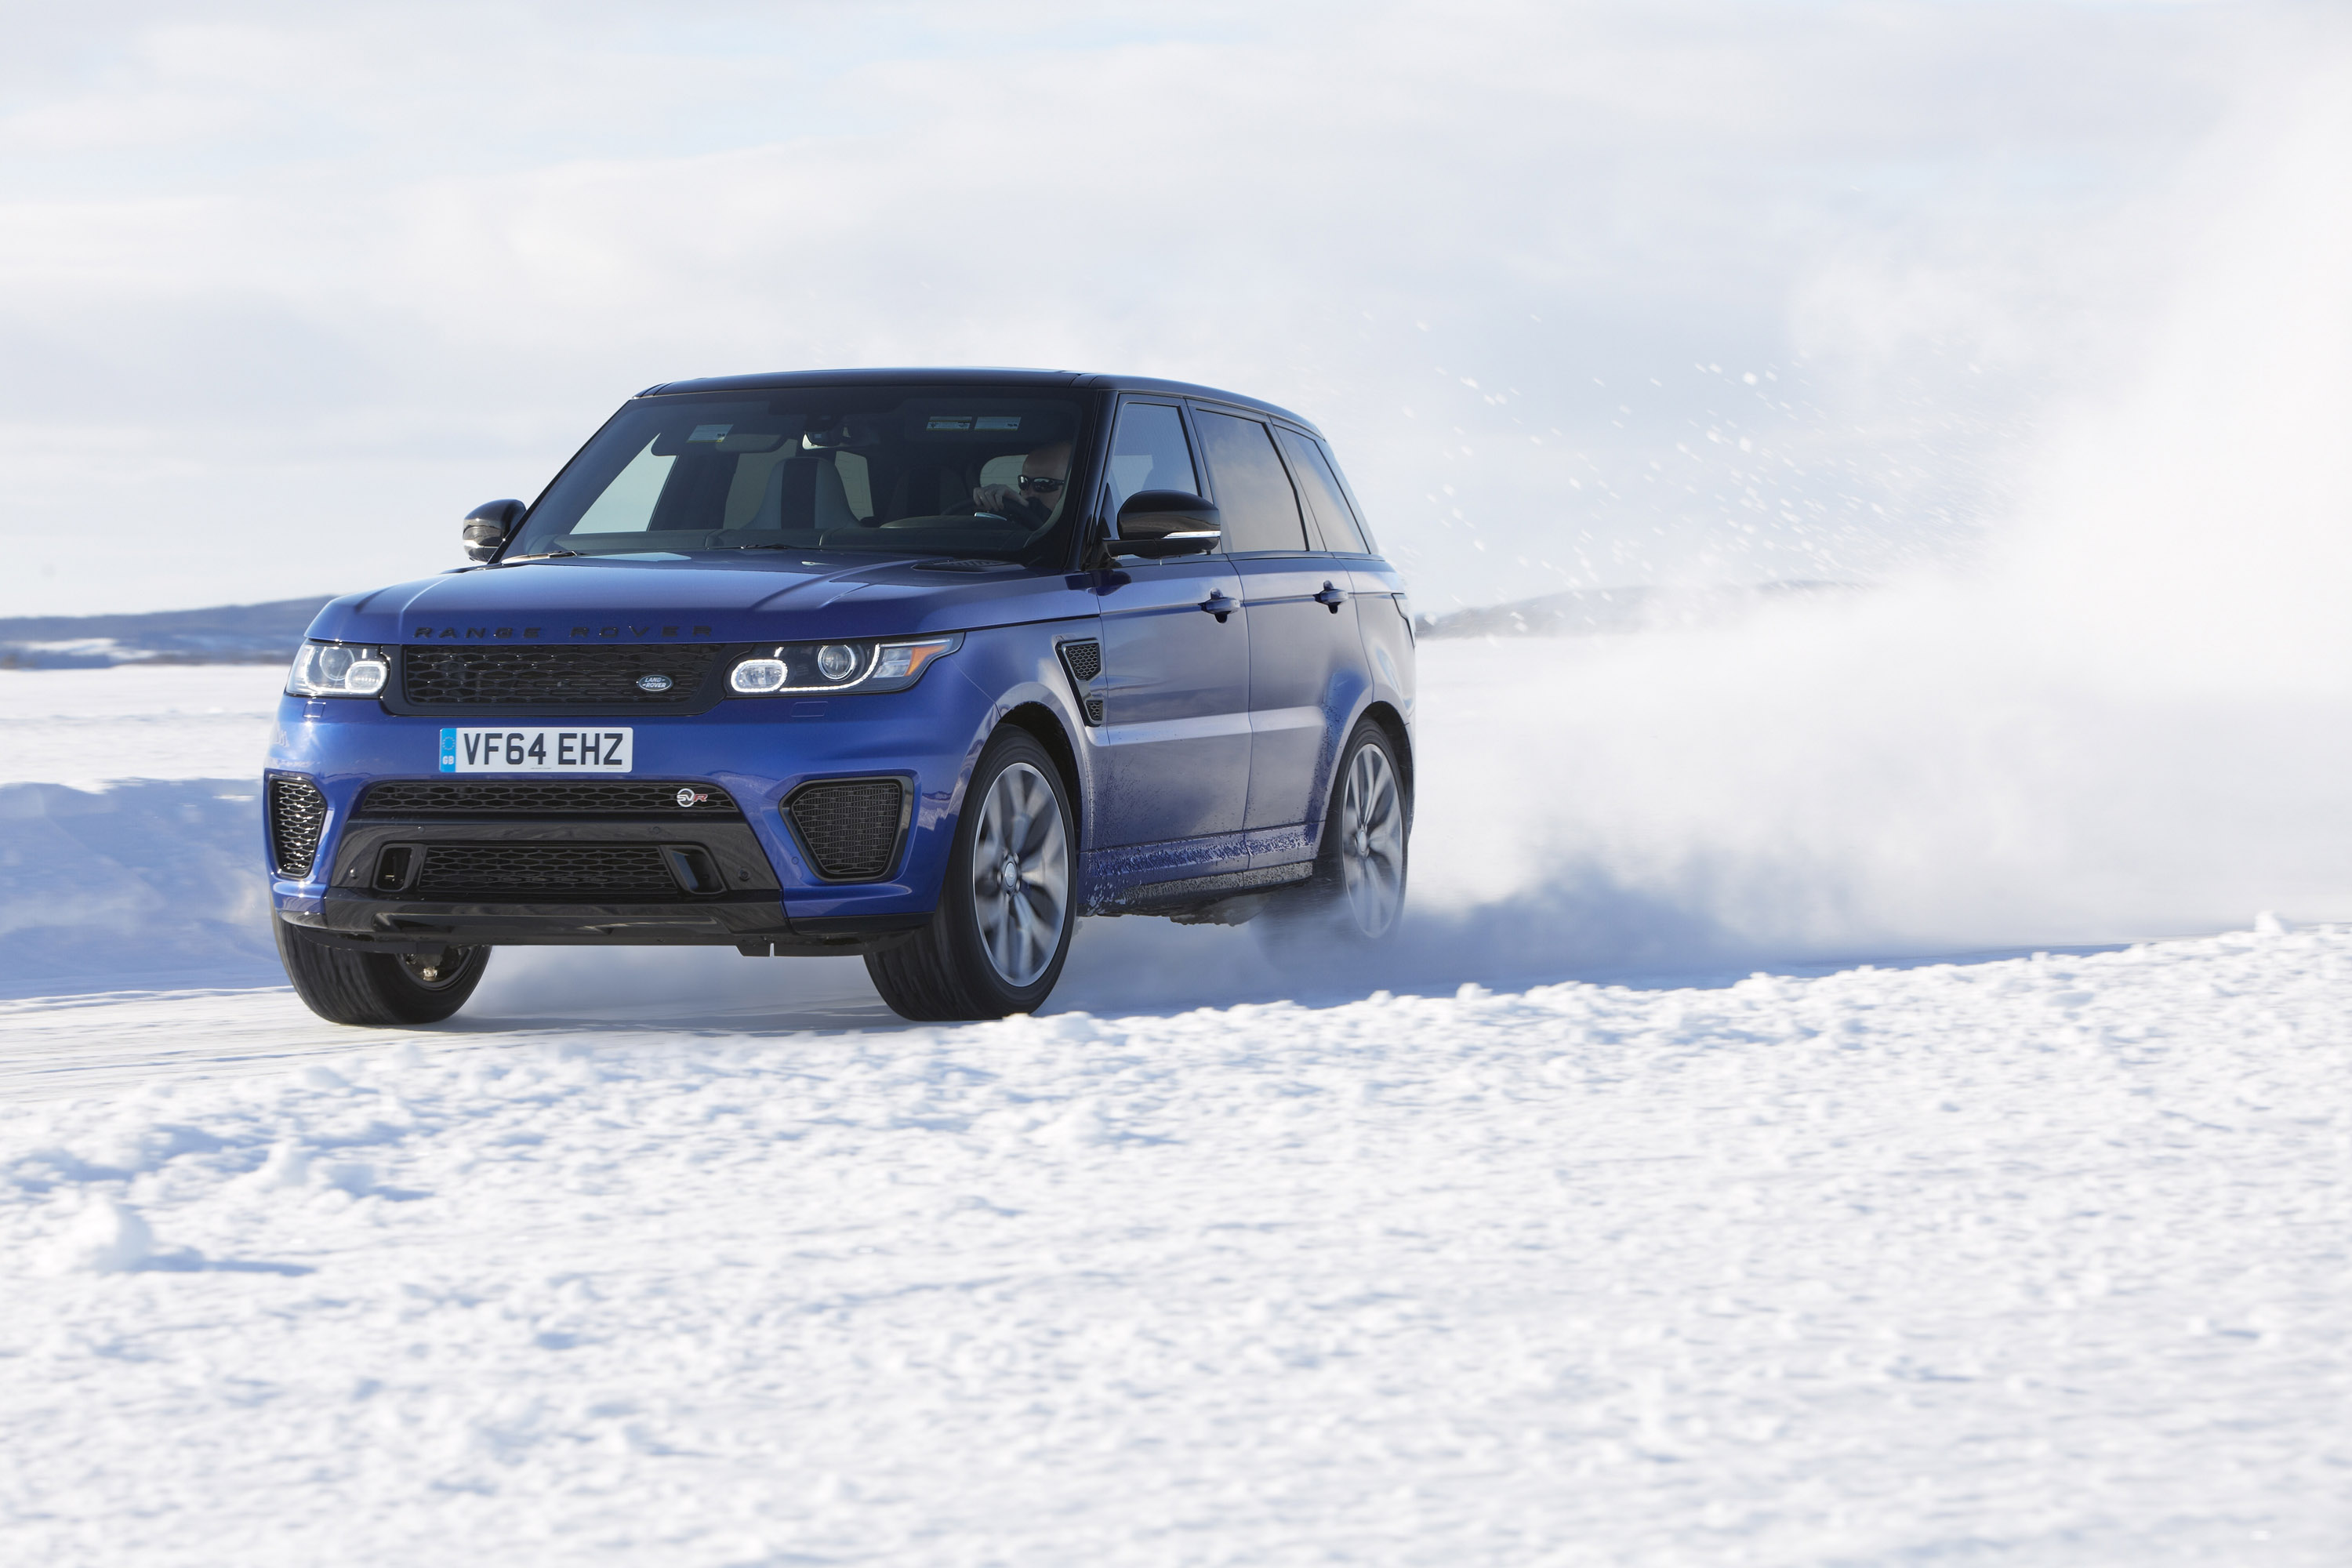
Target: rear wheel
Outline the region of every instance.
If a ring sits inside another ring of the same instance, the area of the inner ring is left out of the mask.
[[[1406,887],[1411,810],[1393,742],[1379,723],[1365,718],[1352,731],[1336,775],[1314,873],[1307,882],[1279,895],[1265,926],[1265,939],[1281,955],[1326,942],[1363,948],[1392,941],[1401,926]]]
[[[280,921],[275,930],[283,965],[298,994],[317,1016],[338,1024],[370,1026],[417,1026],[442,1022],[457,1012],[471,995],[484,973],[490,950],[488,946],[455,946],[423,952],[401,953],[370,952],[307,940]]]
[[[929,923],[907,942],[865,957],[868,973],[885,1002],[901,1016],[920,1022],[988,1018],[1036,1010],[1052,992],[1067,953],[1075,921],[1072,901],[1075,861],[1072,818],[1058,770],[1041,744],[1025,731],[1008,728],[991,740],[968,790],[936,911]]]

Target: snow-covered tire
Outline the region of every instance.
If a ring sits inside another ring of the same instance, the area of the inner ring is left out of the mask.
[[[1051,993],[1065,963],[1075,925],[1076,837],[1074,821],[1059,770],[1042,744],[1024,731],[1007,727],[992,737],[971,776],[933,919],[912,940],[865,957],[869,975],[884,1001],[902,1017],[923,1022],[992,1018],[1036,1010]]]
[[[285,970],[299,996],[319,1016],[339,1024],[365,1026],[410,1026],[441,1023],[457,1012],[470,997],[484,973],[490,950],[488,946],[450,947],[437,954],[373,952],[307,940],[281,921],[276,924],[277,943]]]
[[[1412,802],[1393,739],[1380,723],[1367,716],[1351,731],[1335,775],[1314,872],[1307,881],[1277,894],[1261,924],[1263,939],[1278,963],[1330,946],[1370,949],[1392,942],[1401,929],[1406,887]]]

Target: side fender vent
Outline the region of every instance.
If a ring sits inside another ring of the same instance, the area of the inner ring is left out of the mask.
[[[1074,686],[1081,696],[1086,722],[1091,727],[1103,722],[1103,700],[1100,696],[1086,694],[1085,689],[1100,675],[1102,667],[1100,643],[1095,639],[1064,641],[1058,645],[1058,652]]]

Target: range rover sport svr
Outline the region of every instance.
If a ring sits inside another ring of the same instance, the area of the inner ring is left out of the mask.
[[[278,950],[299,994],[324,1018],[362,1025],[436,1023],[461,1007],[499,944],[730,945],[746,955],[860,954],[887,1005],[913,1020],[973,1019],[1037,1009],[1055,985],[1079,915],[1154,915],[1231,923],[1263,916],[1276,942],[1388,941],[1402,914],[1413,789],[1413,635],[1400,576],[1380,554],[1330,448],[1312,424],[1261,401],[1186,384],[1073,373],[906,370],[751,375],[660,384],[627,401],[531,502],[491,502],[462,525],[469,566],[329,604],[294,662],[265,777],[267,845]]]

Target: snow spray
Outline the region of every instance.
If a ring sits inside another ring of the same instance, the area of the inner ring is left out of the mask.
[[[2114,941],[2232,927],[2272,907],[2308,919],[2352,919],[2352,216],[2341,174],[2352,158],[2352,94],[2340,78],[2226,139],[2194,174],[2167,228],[2189,234],[2167,314],[2142,331],[2126,383],[2052,421],[2039,448],[2021,454],[2022,500],[1966,575],[1786,605],[1716,630],[1484,647],[1434,667],[1425,700],[1491,714],[1426,753],[1414,858],[1419,961],[1464,978],[1568,967],[1589,972]]]

